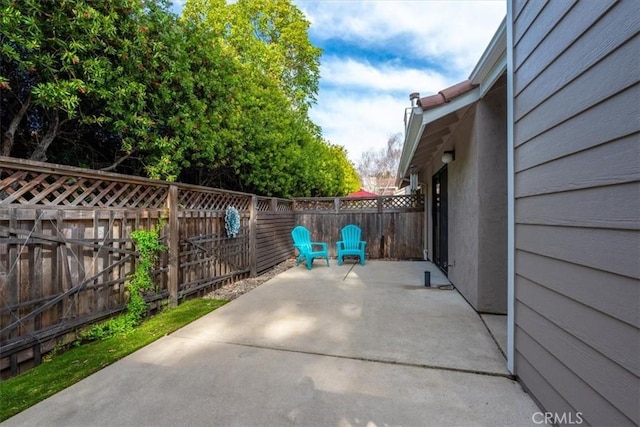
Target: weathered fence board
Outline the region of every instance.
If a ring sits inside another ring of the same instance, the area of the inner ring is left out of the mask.
[[[259,275],[273,266],[294,256],[294,250],[291,239],[290,233],[295,225],[295,219],[293,209],[293,205],[290,200],[258,198],[256,209],[257,209],[257,219],[256,242],[257,247],[256,260],[256,270]]]
[[[366,256],[371,259],[419,259],[423,258],[424,212],[424,198],[420,195],[408,195],[406,196],[386,196],[363,198],[329,198],[295,199],[296,223],[306,227],[312,232],[312,240],[328,243],[330,256],[336,257],[336,242],[340,240],[340,229],[349,224],[354,224],[362,228],[362,238],[367,242]]]

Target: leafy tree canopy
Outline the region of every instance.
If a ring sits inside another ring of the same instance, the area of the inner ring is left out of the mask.
[[[319,50],[311,45],[307,37],[308,21],[289,1],[243,0],[228,6],[224,0],[188,0],[182,20],[169,12],[166,0],[64,0],[0,0],[0,122],[2,134],[0,154],[147,176],[281,196],[345,194],[351,190],[354,171],[343,150],[322,142],[320,129],[307,118],[308,107],[314,102],[319,80]]]

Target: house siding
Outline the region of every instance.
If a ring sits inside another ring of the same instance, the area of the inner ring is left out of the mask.
[[[514,124],[515,267],[515,343],[514,366],[516,375],[546,411],[558,413],[581,413],[585,425],[636,425],[640,424],[640,269],[640,123],[639,46],[637,34],[640,27],[640,15],[637,1],[530,2],[514,0],[511,8],[513,63],[512,72]]]

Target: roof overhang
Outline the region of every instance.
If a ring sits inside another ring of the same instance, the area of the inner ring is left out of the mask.
[[[439,148],[450,136],[469,107],[475,103],[480,97],[480,88],[478,87],[466,93],[439,107],[424,111],[419,107],[413,108],[408,124],[399,166],[398,177],[395,185],[402,188],[403,183],[417,166],[427,162]]]
[[[480,97],[482,98],[493,86],[502,75],[506,73],[506,17],[505,17],[471,74],[469,79],[472,83],[480,86]]]
[[[426,164],[453,133],[458,124],[469,108],[486,94],[506,71],[506,17],[500,25],[470,76],[469,82],[474,88],[442,104],[424,110],[421,106],[412,108],[406,125],[404,142],[395,186],[401,187],[405,186],[411,173],[417,171],[421,165]]]

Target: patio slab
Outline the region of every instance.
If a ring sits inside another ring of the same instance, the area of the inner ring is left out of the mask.
[[[423,287],[424,270],[431,267],[425,262],[369,261],[365,267],[349,265],[325,267],[318,262],[310,272],[302,266],[293,268],[212,313],[108,367],[5,422],[6,425],[57,425],[64,426],[109,425],[275,426],[292,425],[321,426],[431,426],[534,425],[531,415],[540,410],[516,382],[507,377],[506,362],[479,317],[457,292]]]
[[[356,264],[334,265],[328,268],[318,261],[311,272],[301,266],[291,269],[244,296],[241,306],[228,305],[216,311],[216,327],[212,328],[209,320],[202,318],[174,334],[181,337],[197,337],[212,341],[335,356],[456,369],[507,375],[505,360],[478,315],[455,290],[439,290],[432,281],[432,289],[424,287],[424,272],[428,266],[423,262],[394,262],[373,260],[363,266]]]

